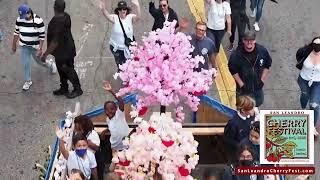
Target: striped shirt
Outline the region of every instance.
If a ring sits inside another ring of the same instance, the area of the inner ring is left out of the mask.
[[[20,17],[17,18],[15,28],[14,35],[19,35],[19,45],[22,46],[30,46],[36,49],[38,49],[39,48],[40,40],[45,40],[45,27],[42,18],[41,19],[38,15],[34,14],[34,20],[30,19],[32,20],[21,19]]]

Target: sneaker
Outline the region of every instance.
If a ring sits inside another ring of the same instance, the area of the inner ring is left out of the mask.
[[[31,85],[32,85],[32,81],[26,81],[23,86],[22,89],[26,91],[29,90]]]
[[[72,99],[76,97],[80,96],[84,93],[83,92],[80,88],[79,90],[74,90],[70,93],[66,95],[67,98]]]
[[[254,8],[253,12],[251,9],[250,17],[254,18],[256,15],[256,8]]]
[[[52,74],[55,74],[57,72],[57,68],[55,63],[53,59],[48,59],[50,60],[46,60],[46,63],[50,69]]]
[[[227,46],[227,50],[230,52],[233,51],[234,46],[233,43],[230,43],[228,47]]]
[[[255,22],[253,26],[254,26],[255,31],[258,31],[256,32],[260,31],[260,28],[257,22]]]
[[[58,89],[53,91],[53,95],[57,96],[62,95],[67,95],[69,93],[67,89],[60,88]]]

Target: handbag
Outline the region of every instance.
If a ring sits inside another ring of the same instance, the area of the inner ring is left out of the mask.
[[[124,43],[128,48],[131,44],[131,43],[135,41],[135,37],[133,35],[133,40],[132,40],[127,36],[125,31],[121,20],[119,16],[118,16],[121,27],[123,32],[125,41]]]

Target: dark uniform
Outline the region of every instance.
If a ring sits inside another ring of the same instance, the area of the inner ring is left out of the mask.
[[[61,88],[59,92],[57,91],[53,93],[56,95],[60,95],[64,94],[68,92],[68,85],[67,81],[69,80],[72,84],[74,88],[73,92],[67,95],[67,97],[72,98],[75,96],[81,95],[82,93],[81,87],[78,76],[74,68],[74,58],[76,55],[76,50],[73,37],[71,31],[71,19],[68,13],[64,13],[63,15],[55,16],[52,18],[48,26],[48,32],[47,37],[48,45],[53,41],[58,42],[58,46],[53,52],[52,54],[55,58],[57,68],[60,78],[60,83]]]

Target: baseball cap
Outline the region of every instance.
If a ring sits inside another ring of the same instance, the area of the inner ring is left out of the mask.
[[[23,4],[19,6],[18,11],[19,15],[21,19],[25,19],[27,15],[30,11],[30,7],[26,4]]]
[[[243,40],[255,40],[256,36],[254,32],[252,31],[248,31],[244,33]]]
[[[119,1],[118,4],[117,9],[128,9],[127,3],[124,1]]]

